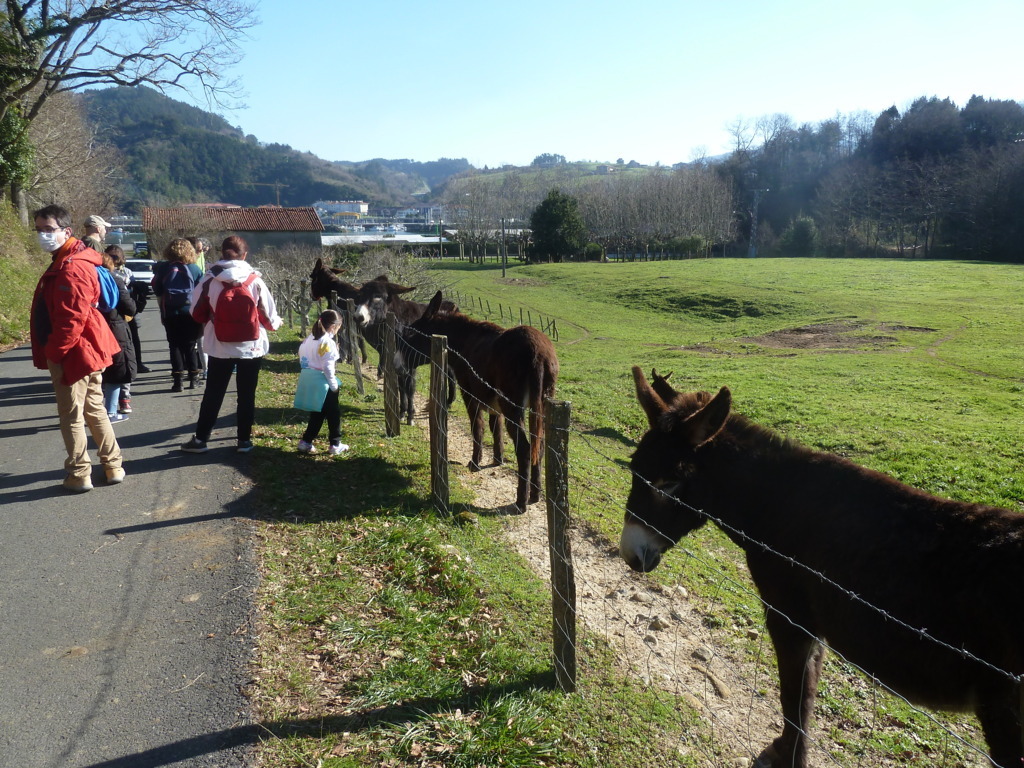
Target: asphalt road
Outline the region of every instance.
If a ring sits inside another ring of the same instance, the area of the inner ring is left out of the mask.
[[[64,451],[48,374],[33,367],[28,346],[0,354],[0,765],[4,768],[148,768],[158,766],[244,766],[256,735],[242,690],[249,680],[253,640],[252,597],[257,578],[250,550],[248,457],[235,453],[233,387],[227,398],[207,455],[186,455],[177,449],[192,434],[202,389],[171,395],[167,346],[155,311],[141,314],[144,360],[153,370],[134,383],[131,419],[114,427],[125,457],[126,478],[122,485],[104,486],[102,468],[94,464],[94,491],[76,495],[62,490]]]

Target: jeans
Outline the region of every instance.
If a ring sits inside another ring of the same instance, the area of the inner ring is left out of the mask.
[[[104,402],[108,416],[114,416],[117,414],[118,402],[123,385],[103,383],[102,387]]]
[[[259,373],[263,358],[242,359],[236,358],[219,358],[211,356],[208,359],[207,378],[199,413],[195,436],[202,441],[208,440],[218,417],[233,371],[237,373],[236,387],[237,393],[237,440],[242,441],[250,440],[255,414],[255,396]]]

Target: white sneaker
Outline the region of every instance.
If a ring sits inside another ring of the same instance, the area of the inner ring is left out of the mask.
[[[332,444],[329,449],[329,455],[334,456],[339,455],[349,450],[350,446],[346,444],[342,443]]]
[[[312,443],[301,440],[298,443],[298,447],[297,449],[299,453],[308,454],[313,454],[317,452],[316,448],[314,447]]]

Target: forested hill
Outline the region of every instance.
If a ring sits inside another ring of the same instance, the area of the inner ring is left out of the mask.
[[[222,202],[243,205],[280,204],[284,206],[306,206],[319,199],[360,199],[376,205],[406,205],[429,198],[430,192],[452,176],[471,168],[465,159],[443,159],[432,162],[378,159],[361,162],[331,162],[280,144],[261,144],[257,136],[244,134],[221,117],[167,97],[151,89],[118,87],[84,92],[83,98],[90,119],[98,128],[101,138],[117,147],[125,158],[127,175],[120,207],[128,213],[147,205],[165,205],[194,202]]]

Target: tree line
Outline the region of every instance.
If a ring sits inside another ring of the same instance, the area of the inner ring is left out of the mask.
[[[656,252],[683,256],[753,253],[762,255],[947,257],[1000,260],[1021,260],[1024,198],[1024,108],[1019,103],[975,96],[961,109],[948,99],[919,98],[902,113],[894,106],[877,115],[861,113],[798,126],[786,115],[776,114],[730,126],[735,146],[726,158],[637,171],[615,168],[598,173],[582,164],[555,162],[561,155],[540,155],[532,168],[468,173],[449,182],[445,190],[446,220],[474,254],[501,236],[529,259],[559,259],[613,252],[625,257]]]
[[[1020,210],[1024,207],[1024,111],[1018,102],[986,99],[975,94],[961,109],[948,99],[919,97],[902,113],[894,106],[873,117],[866,113],[797,126],[785,115],[772,115],[748,125],[734,125],[735,148],[720,169],[729,181],[743,216],[738,222],[742,236],[749,237],[755,213],[761,242],[769,251],[797,247],[800,254],[834,256],[885,255],[1006,260],[1022,259]]]

